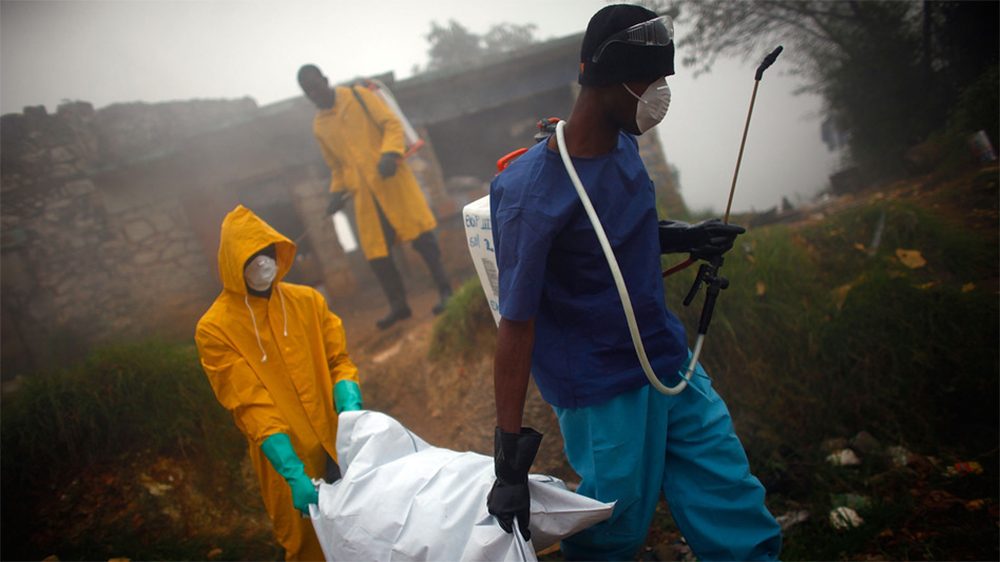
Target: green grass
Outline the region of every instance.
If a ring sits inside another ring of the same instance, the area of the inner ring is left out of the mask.
[[[886,540],[877,536],[882,529],[908,523],[913,516],[908,486],[882,495],[872,482],[892,471],[884,459],[866,458],[861,470],[829,467],[821,443],[830,438],[849,438],[865,429],[887,446],[901,444],[924,455],[936,455],[944,464],[960,460],[980,460],[987,474],[962,497],[997,497],[998,351],[1000,310],[990,285],[996,281],[997,243],[943,214],[911,203],[882,201],[846,210],[817,225],[793,230],[784,226],[763,227],[746,234],[728,255],[723,270],[732,286],[721,295],[702,359],[730,407],[754,469],[770,491],[769,499],[778,510],[808,506],[815,520],[793,531],[786,541],[785,559],[845,559]],[[835,533],[826,521],[830,494],[855,492],[876,497],[863,528]],[[953,558],[954,535],[926,541],[921,550],[902,540],[884,552],[886,557]],[[689,309],[678,306],[694,275],[690,270],[668,281],[668,301],[688,326],[696,325],[702,297]],[[896,248],[919,250],[928,265],[912,270],[896,259]],[[997,535],[985,518],[964,531],[982,539]],[[886,214],[881,244],[875,253],[867,252],[881,214]],[[981,540],[973,555],[991,557],[995,541]],[[956,493],[957,481],[933,484]],[[972,517],[963,511],[948,517]],[[918,486],[910,474],[909,486]]]
[[[989,398],[996,394],[998,308],[995,296],[981,290],[962,292],[963,284],[995,275],[996,246],[923,209],[900,203],[888,206],[876,205],[849,210],[815,227],[796,232],[782,226],[762,228],[745,235],[728,256],[722,271],[732,286],[721,294],[703,358],[735,410],[744,410],[763,436],[802,443],[874,428],[887,437],[923,445],[944,438],[945,428],[956,429],[997,419]],[[693,279],[693,270],[668,280],[668,300],[690,326],[695,326],[701,298],[689,309],[677,306]],[[874,257],[853,247],[856,241],[868,239],[883,209],[887,213],[881,246]],[[913,271],[895,259],[895,248],[920,249],[929,265]],[[780,412],[783,428],[778,436],[767,416]]]
[[[477,276],[466,280],[450,299],[444,314],[435,322],[429,354],[432,359],[439,359],[445,357],[456,357],[468,358],[474,355],[491,354],[495,346],[496,325]]]
[[[222,552],[211,559],[218,561],[261,560],[283,560],[283,551],[269,535],[262,536],[255,534],[249,536],[239,533],[223,536],[192,536],[177,529],[165,529],[152,522],[143,529],[136,529],[126,525],[97,528],[97,534],[80,537],[72,542],[51,546],[58,551],[59,559],[64,561],[79,560],[83,561],[126,557],[150,560],[205,560],[209,552],[218,549]]]
[[[233,502],[245,502],[248,492],[240,475],[240,465],[247,446],[228,413],[218,404],[199,363],[194,346],[150,341],[98,349],[74,368],[26,377],[20,389],[3,397],[2,424],[2,461],[4,558],[36,559],[57,552],[62,559],[99,559],[123,555],[151,559],[202,559],[210,549],[202,545],[213,530],[170,524],[160,509],[178,508],[148,494],[138,482],[138,475],[156,458],[174,459],[175,465],[187,467],[187,478],[202,497],[213,498],[214,509],[240,510]],[[238,543],[247,542],[257,549],[273,548],[270,537],[217,537],[227,544],[223,557],[241,556]],[[97,526],[71,536],[70,528],[86,527],[88,520]],[[105,490],[95,498],[94,490]],[[185,513],[185,519],[199,514]],[[62,524],[62,532],[52,532]]]
[[[981,275],[994,275],[998,257],[996,241],[972,234],[967,226],[932,210],[907,201],[887,201],[866,205],[839,214],[803,232],[823,260],[824,278],[834,286],[854,281],[860,274],[887,272],[905,273],[907,278],[915,282],[938,282],[954,286],[977,280]],[[895,249],[915,249],[920,251],[927,262],[927,267],[916,270],[901,268],[895,259]],[[879,247],[875,253],[870,252],[877,225],[884,214],[884,226]],[[864,249],[855,248],[856,243],[863,245]]]
[[[140,449],[162,454],[208,454],[224,458],[241,453],[244,443],[228,414],[219,406],[201,369],[194,345],[176,345],[150,341],[98,349],[76,368],[26,377],[23,387],[4,400],[2,422],[4,459],[17,459],[17,463],[4,463],[4,475],[29,480],[36,477],[56,478],[61,467],[79,467],[126,452]]]

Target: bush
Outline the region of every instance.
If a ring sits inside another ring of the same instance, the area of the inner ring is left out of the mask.
[[[467,280],[454,294],[449,301],[446,310],[435,323],[429,353],[430,358],[437,359],[451,355],[467,358],[483,353],[491,355],[495,346],[496,324],[477,276]]]
[[[169,455],[206,455],[218,459],[238,459],[245,443],[226,412],[217,402],[200,365],[194,345],[174,345],[150,341],[98,349],[76,368],[28,376],[18,392],[4,398],[2,421],[3,478],[5,484],[61,477],[63,471],[74,470],[101,460],[114,458],[128,451],[146,450]]]
[[[782,482],[805,496],[813,484],[810,465],[819,443],[833,437],[849,437],[864,429],[891,443],[902,443],[929,454],[979,454],[996,442],[998,421],[998,303],[989,290],[968,290],[966,283],[995,277],[996,245],[962,224],[918,206],[900,202],[880,202],[844,211],[817,225],[796,231],[782,226],[757,229],[740,238],[722,270],[732,286],[721,295],[701,359],[734,413],[734,419],[758,473],[767,483]],[[689,270],[667,281],[667,303],[689,327],[696,326],[703,293],[688,310],[679,305],[695,273]],[[895,257],[896,248],[921,250],[927,266],[909,270]],[[869,250],[880,220],[884,223],[877,252]]]

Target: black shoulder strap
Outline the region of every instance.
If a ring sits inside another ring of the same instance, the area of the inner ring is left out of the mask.
[[[366,104],[360,95],[356,90],[354,85],[350,86],[349,87],[352,93],[368,117],[372,122],[378,128],[380,132],[384,132],[382,128],[378,122],[374,119],[369,110]]]

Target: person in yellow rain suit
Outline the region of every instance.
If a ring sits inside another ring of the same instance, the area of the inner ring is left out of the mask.
[[[201,363],[219,402],[232,413],[236,424],[248,440],[249,453],[260,484],[263,499],[277,539],[285,550],[286,560],[323,560],[323,554],[309,518],[301,517],[319,497],[311,480],[328,474],[328,480],[339,478],[335,447],[339,412],[362,409],[362,402],[357,369],[347,354],[345,334],[340,318],[330,311],[323,296],[311,287],[281,282],[293,263],[296,245],[242,205],[238,206],[223,219],[218,264],[223,290],[197,324],[195,337]]]
[[[382,330],[411,315],[401,277],[391,258],[391,249],[396,238],[411,242],[425,262],[439,291],[440,300],[433,310],[434,315],[441,313],[452,292],[449,281],[441,263],[441,254],[434,232],[437,224],[414,176],[402,156],[404,152],[404,131],[398,117],[374,94],[365,87],[330,87],[328,80],[315,65],[303,65],[298,72],[298,82],[304,93],[319,108],[313,124],[313,131],[325,160],[331,170],[329,215],[343,208],[349,198],[353,198],[355,215],[361,247],[390,304],[390,313],[376,323]]]

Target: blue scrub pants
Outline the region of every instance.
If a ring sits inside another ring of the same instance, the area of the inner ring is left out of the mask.
[[[572,409],[554,408],[560,424],[568,460],[582,480],[577,493],[606,502],[617,501],[611,518],[562,541],[562,550],[567,560],[631,560],[644,543],[662,489],[677,525],[699,560],[776,560],[782,544],[780,527],[764,505],[764,486],[750,473],[746,453],[735,434],[728,409],[713,388],[700,364],[691,380],[696,389],[688,388],[676,396],[663,395],[648,385],[615,397],[599,405]]]

